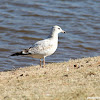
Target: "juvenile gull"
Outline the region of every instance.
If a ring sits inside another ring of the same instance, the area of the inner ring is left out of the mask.
[[[65,33],[65,31],[60,28],[60,27],[56,25],[54,26],[53,26],[50,34],[47,39],[41,40],[37,42],[31,47],[27,49],[23,50],[19,52],[17,52],[11,55],[12,56],[26,55],[31,57],[40,59],[40,66],[42,66],[41,61],[42,58],[43,60],[43,67],[45,67],[45,57],[52,55],[56,50],[58,45],[58,34],[61,33]]]

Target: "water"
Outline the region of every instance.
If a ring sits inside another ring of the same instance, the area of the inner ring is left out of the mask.
[[[8,56],[15,52],[30,47],[34,43],[39,40],[44,39],[49,35],[51,27],[54,25],[58,25],[62,27],[62,29],[66,31],[68,33],[66,34],[59,34],[59,45],[57,51],[52,55],[46,58],[46,62],[48,63],[53,62],[58,62],[67,61],[70,59],[80,58],[82,57],[99,56],[100,54],[100,0],[0,0],[0,71],[9,70],[15,68],[29,66],[33,64],[33,65],[37,65],[39,62],[39,60],[28,57],[19,57],[21,56],[15,57],[10,57]]]

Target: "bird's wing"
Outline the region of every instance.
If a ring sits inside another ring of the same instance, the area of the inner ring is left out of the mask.
[[[29,53],[32,54],[43,54],[49,50],[49,49],[53,47],[53,44],[51,40],[47,39],[46,40],[42,40],[37,42],[32,46],[34,47],[30,47],[28,50]]]

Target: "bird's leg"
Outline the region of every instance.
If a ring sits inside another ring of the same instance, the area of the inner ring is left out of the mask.
[[[43,67],[45,67],[45,56],[43,59]]]
[[[42,67],[41,60],[40,58],[40,67]]]

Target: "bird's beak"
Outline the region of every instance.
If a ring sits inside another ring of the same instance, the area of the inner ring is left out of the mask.
[[[66,33],[63,29],[62,32],[62,33]]]

